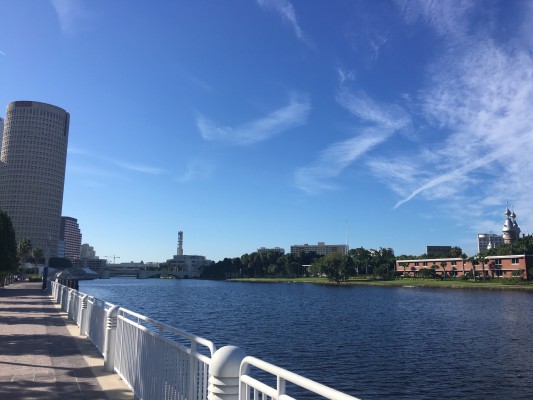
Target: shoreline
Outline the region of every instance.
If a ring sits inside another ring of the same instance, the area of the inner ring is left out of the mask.
[[[511,284],[474,282],[452,281],[448,282],[444,281],[439,281],[435,282],[410,280],[409,281],[401,280],[389,281],[367,280],[354,280],[346,282],[341,282],[337,283],[324,280],[304,278],[296,278],[292,279],[286,278],[238,278],[234,279],[227,279],[224,281],[231,282],[260,283],[289,283],[312,284],[331,286],[378,286],[385,287],[408,288],[461,289],[486,290],[503,290],[526,291],[533,291],[533,284]]]

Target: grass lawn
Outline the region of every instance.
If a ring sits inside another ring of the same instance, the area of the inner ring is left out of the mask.
[[[436,279],[423,279],[405,278],[394,280],[387,280],[387,281],[368,278],[352,278],[347,282],[342,282],[338,285],[365,285],[382,286],[405,287],[423,287],[446,288],[481,289],[525,290],[533,290],[533,281],[525,281],[518,283],[511,283],[506,280],[493,279],[486,282],[469,280],[467,281],[460,279],[448,279],[444,280]],[[329,282],[325,277],[306,277],[304,278],[256,278],[230,279],[229,281],[251,282],[262,283],[310,283],[336,285],[336,282]]]

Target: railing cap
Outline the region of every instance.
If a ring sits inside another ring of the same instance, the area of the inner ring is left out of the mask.
[[[210,368],[210,375],[221,378],[225,378],[238,377],[241,363],[246,356],[246,353],[238,347],[234,346],[224,346],[216,351],[211,359]]]

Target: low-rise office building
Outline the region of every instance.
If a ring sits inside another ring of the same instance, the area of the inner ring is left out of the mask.
[[[495,278],[503,278],[520,277],[526,279],[528,278],[528,270],[533,267],[533,255],[523,255],[487,256],[483,265],[480,261],[477,265],[473,266],[471,261],[458,258],[400,260],[396,261],[396,271],[401,272],[404,277],[415,277],[420,276],[422,269],[430,269],[435,270],[436,275],[443,276],[445,271],[447,277],[460,277],[474,270],[479,275],[485,273],[485,276]]]
[[[285,254],[285,249],[279,247],[269,248],[263,247],[261,247],[257,249],[257,253],[261,254],[264,253],[270,252],[277,253],[281,255]]]
[[[323,242],[318,242],[318,244],[316,245],[302,244],[304,245],[291,245],[291,254],[296,255],[300,253],[309,253],[313,252],[319,255],[327,255],[331,253],[337,252],[345,255],[348,251],[348,246],[344,244],[328,245]]]

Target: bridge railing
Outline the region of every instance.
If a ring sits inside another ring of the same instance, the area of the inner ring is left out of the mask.
[[[164,324],[123,308],[118,309],[114,366],[115,370],[132,389],[137,398],[174,400],[172,399],[207,399],[208,375],[211,358],[216,349],[212,342]]]
[[[191,400],[296,400],[291,395],[304,393],[305,398],[322,398],[330,400],[354,400],[358,399],[256,358],[247,356],[242,350],[234,346],[225,346],[217,351],[213,342],[167,325],[139,314],[69,288],[56,282],[51,282],[51,296],[80,327],[80,335],[87,335],[104,356],[104,370],[117,372],[133,392],[135,397],[140,399]],[[289,396],[287,387],[292,390]]]

